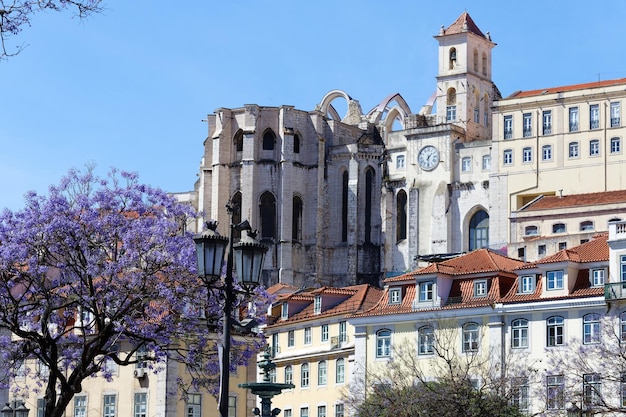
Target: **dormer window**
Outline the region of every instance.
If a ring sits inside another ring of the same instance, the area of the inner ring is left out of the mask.
[[[547,290],[556,290],[564,288],[564,279],[563,270],[557,270],[555,271],[548,271],[546,275],[546,286]]]
[[[487,280],[478,280],[474,282],[474,296],[477,297],[484,297],[487,295],[488,289]]]
[[[287,319],[288,317],[288,303],[283,303],[281,307],[281,319]]]
[[[314,301],[314,314],[320,314],[322,309],[322,299],[321,295],[316,295]]]
[[[389,304],[400,304],[402,300],[402,295],[401,288],[391,288],[389,291]]]
[[[519,285],[518,292],[523,294],[534,293],[535,289],[535,277],[531,275],[526,275],[528,276],[521,276],[519,280]]]
[[[419,283],[419,301],[421,302],[425,302],[432,301],[433,299],[434,293],[433,288],[434,290],[434,282],[432,281],[425,281],[427,282],[423,282]]]
[[[593,287],[599,287],[604,286],[605,282],[605,269],[593,269],[591,275],[591,282],[590,282]]]

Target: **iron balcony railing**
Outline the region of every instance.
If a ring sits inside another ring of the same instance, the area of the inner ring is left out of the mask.
[[[615,283],[609,283],[605,284],[605,300],[619,300],[626,299],[626,282],[619,282]]]

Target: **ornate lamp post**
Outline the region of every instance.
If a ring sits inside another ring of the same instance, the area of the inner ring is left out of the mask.
[[[233,306],[236,300],[237,292],[234,288],[233,270],[235,266],[239,279],[239,284],[249,292],[260,283],[261,274],[265,254],[268,248],[256,240],[256,233],[252,232],[249,222],[246,220],[236,225],[232,223],[234,210],[231,204],[227,204],[230,221],[229,237],[220,236],[217,232],[217,222],[207,222],[208,232],[195,238],[198,262],[198,271],[205,282],[209,281],[214,282],[222,275],[223,256],[227,253],[226,273],[224,281],[223,329],[221,346],[220,388],[219,403],[218,407],[221,417],[228,417],[229,372],[230,364],[231,330],[234,321],[232,317]],[[233,245],[233,237],[234,231],[244,231],[249,232]]]
[[[263,360],[258,362],[258,366],[263,372],[263,381],[261,382],[247,383],[239,384],[240,389],[241,388],[251,389],[252,394],[259,396],[261,399],[261,411],[257,408],[253,409],[256,416],[267,417],[275,417],[279,414],[281,410],[277,408],[272,410],[272,406],[271,399],[275,396],[280,394],[282,390],[295,388],[295,384],[277,383],[270,382],[270,373],[276,366],[271,360],[269,345],[265,350],[263,356]]]
[[[28,417],[29,411],[30,411],[25,405],[23,401],[13,401],[13,409],[10,403],[6,403],[6,404],[0,411],[1,417]]]

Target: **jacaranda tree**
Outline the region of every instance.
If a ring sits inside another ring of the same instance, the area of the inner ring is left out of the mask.
[[[204,283],[196,274],[195,246],[190,233],[185,230],[185,223],[196,215],[188,204],[179,203],[162,191],[139,183],[135,174],[112,170],[106,178],[98,178],[90,167],[83,171],[71,170],[58,186],[50,187],[48,196],[27,195],[25,207],[17,212],[6,210],[0,215],[0,366],[6,387],[10,384],[16,395],[45,394],[45,417],[60,417],[86,378],[97,376],[111,378],[108,364],[127,365],[142,361],[155,371],[167,360],[176,360],[186,363],[194,371],[192,384],[215,391],[216,374],[219,368],[213,343],[221,312],[218,282]],[[233,366],[240,365],[252,356],[258,345],[234,344]],[[18,372],[25,382],[21,385],[14,382]],[[127,348],[119,349],[122,342]]]

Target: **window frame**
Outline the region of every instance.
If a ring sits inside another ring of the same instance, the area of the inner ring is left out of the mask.
[[[343,358],[338,358],[337,360],[336,358],[335,369],[335,383],[337,384],[341,384],[345,383],[345,359]]]
[[[135,392],[133,398],[133,417],[148,417],[148,400],[146,392]]]
[[[533,135],[532,130],[532,113],[523,113],[523,137],[526,138],[530,137]]]
[[[111,393],[103,394],[103,417],[116,417],[117,407],[117,394]]]
[[[284,380],[286,384],[293,384],[293,369],[292,365],[286,365],[284,369]]]
[[[535,236],[539,235],[539,230],[538,226],[534,225],[529,225],[524,227],[524,236]]]
[[[564,330],[565,322],[562,316],[550,316],[546,321],[546,337],[547,335],[546,344],[547,347],[556,347],[564,345]]]
[[[542,161],[552,161],[552,156],[553,154],[552,149],[552,145],[550,144],[546,144],[542,146]]]
[[[473,290],[474,297],[486,297],[488,294],[488,280],[484,279],[479,279],[481,280],[476,280],[474,281]]]
[[[617,154],[621,153],[621,138],[619,137],[612,137],[610,140],[610,153],[613,154]]]
[[[511,149],[505,149],[503,152],[503,165],[508,166],[513,165],[513,150]]]
[[[318,375],[317,382],[318,386],[326,386],[327,382],[327,362],[325,361],[321,361],[319,362],[318,363]]]
[[[73,407],[73,412],[75,417],[87,417],[87,395],[76,395],[74,396]]]
[[[487,154],[482,156],[482,170],[485,171],[490,171],[491,161],[491,155]]]
[[[568,123],[569,121],[569,132],[578,132],[579,130],[579,111],[578,107],[570,107],[569,110]]]
[[[432,302],[434,299],[434,281],[429,280],[427,281],[423,281],[419,282],[419,294],[418,298],[419,302]]]
[[[529,321],[524,318],[514,319],[511,323],[511,348],[516,349],[524,349],[529,347]]]
[[[322,298],[319,294],[314,297],[314,314],[318,315],[321,313],[322,309]]]
[[[590,285],[593,287],[602,287],[605,285],[606,279],[606,269],[602,268],[594,268],[596,269],[592,269],[591,274]]]
[[[597,344],[601,342],[601,315],[597,313],[590,313],[583,316],[583,344],[588,345],[593,344]]]
[[[597,139],[593,139],[589,141],[589,156],[591,157],[595,157],[600,156],[600,141]]]
[[[518,293],[523,294],[531,294],[535,292],[536,285],[535,284],[535,279],[536,279],[534,275],[524,275],[519,278],[520,283],[519,284]]]
[[[561,222],[556,223],[552,224],[552,233],[555,234],[560,234],[565,233],[567,232],[567,228],[565,223]]]
[[[376,334],[376,358],[387,358],[391,357],[391,335],[392,333],[390,329],[385,328],[377,331]]]
[[[329,340],[329,325],[327,324],[323,324],[320,326],[321,338],[321,342],[328,342]]]
[[[418,330],[418,355],[423,356],[430,355],[434,355],[434,330],[433,326],[427,325],[421,326]]]
[[[600,111],[599,104],[591,104],[589,107],[589,120],[590,122],[589,129],[592,130],[600,129]]]
[[[579,158],[580,156],[580,145],[578,141],[573,141],[568,143],[568,158],[572,159]]]
[[[402,300],[402,288],[400,287],[389,288],[389,298],[388,302],[390,305],[394,305],[401,304]]]
[[[202,413],[202,394],[198,393],[189,393],[185,402],[186,411],[185,412],[185,417],[201,417]]]
[[[303,363],[301,366],[301,379],[300,384],[301,388],[308,388],[310,385],[310,365],[307,363]]]
[[[547,135],[551,135],[552,133],[552,114],[551,110],[543,110],[542,115],[542,135],[546,136]]]
[[[550,291],[555,290],[560,290],[564,289],[564,275],[565,275],[563,270],[551,270],[546,272],[546,290]]]
[[[563,375],[550,375],[546,377],[547,399],[546,404],[547,410],[559,410],[565,408],[565,383]]]
[[[611,102],[610,105],[610,127],[621,127],[621,104],[618,100],[617,102]]]
[[[471,172],[472,158],[468,156],[464,157],[463,157],[461,161],[461,171],[466,173]]]
[[[475,322],[466,322],[462,327],[462,353],[471,353],[478,352],[480,345],[479,341],[480,339],[480,325]]]
[[[312,331],[311,327],[306,327],[304,328],[303,339],[304,345],[310,345],[312,342]]]
[[[532,147],[524,147],[522,150],[522,163],[528,164],[533,162],[533,156]]]
[[[288,330],[287,335],[287,347],[294,347],[295,345],[295,330]]]
[[[513,137],[513,116],[511,115],[504,115],[503,128],[503,132],[504,138],[505,140],[510,139]]]
[[[583,375],[583,404],[588,407],[600,404],[602,400],[602,379],[600,373],[590,373]]]

